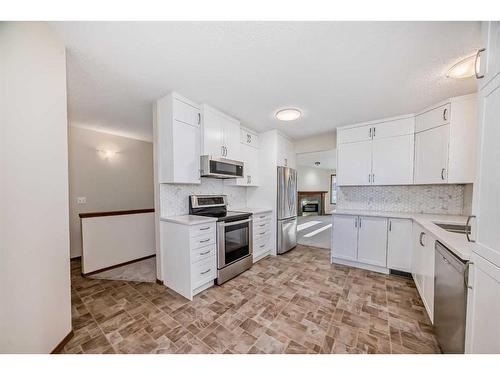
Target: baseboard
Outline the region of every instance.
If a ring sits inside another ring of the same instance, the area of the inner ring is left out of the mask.
[[[156,279],[156,283],[160,285],[164,285],[163,281],[162,281],[158,279]]]
[[[80,274],[84,277],[90,276],[91,275],[109,270],[123,266],[130,264],[147,259],[151,258],[156,256],[156,254],[152,254],[144,257],[139,258],[129,261],[121,263],[111,266],[100,269],[86,273],[84,273]]]
[[[392,269],[390,269],[390,273],[391,275],[395,275],[404,277],[408,278],[412,278],[412,277],[411,273],[403,271],[396,270]]]
[[[61,341],[51,352],[50,354],[59,354],[67,343],[73,338],[74,334],[73,330],[71,330]]]
[[[385,274],[389,274],[390,270],[384,267],[383,267],[352,261],[332,257],[331,259],[331,263],[333,263],[364,269],[370,271],[377,272]]]

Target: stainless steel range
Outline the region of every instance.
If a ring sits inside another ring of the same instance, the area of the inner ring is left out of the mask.
[[[248,269],[252,266],[253,262],[252,217],[250,213],[231,211],[227,211],[227,200],[225,195],[191,195],[189,198],[189,214],[194,215],[217,217],[217,278],[216,283],[219,285],[227,281]]]

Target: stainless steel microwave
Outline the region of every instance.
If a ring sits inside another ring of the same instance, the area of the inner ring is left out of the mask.
[[[228,178],[242,178],[244,175],[244,163],[242,162],[223,158],[219,158],[208,155],[202,155],[201,158],[201,177]]]

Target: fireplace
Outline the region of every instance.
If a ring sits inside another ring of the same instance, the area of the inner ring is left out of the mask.
[[[298,191],[298,216],[305,216],[324,215],[324,201],[327,191],[313,191],[309,192],[303,191]]]

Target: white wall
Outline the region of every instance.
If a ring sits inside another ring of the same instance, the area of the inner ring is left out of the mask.
[[[0,353],[50,353],[71,330],[70,271],[69,263],[68,172],[66,81],[65,49],[45,23],[0,22],[0,198]]]
[[[325,197],[325,212],[328,213],[336,207],[330,203],[330,176],[336,172],[334,170],[330,170],[312,167],[302,166],[299,165],[297,168],[297,181],[298,191],[326,191],[328,192]]]
[[[301,153],[305,153],[330,150],[336,149],[336,131],[327,133],[321,134],[306,138],[294,141],[295,147],[295,151],[297,154]]]
[[[69,180],[70,212],[70,239],[71,257],[80,256],[82,250],[80,220],[78,214],[84,212],[92,212],[154,208],[153,189],[153,143],[96,131],[74,127],[69,127]],[[107,158],[101,150],[109,150],[117,153]],[[77,197],[86,197],[86,204],[77,204]]]

